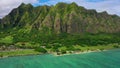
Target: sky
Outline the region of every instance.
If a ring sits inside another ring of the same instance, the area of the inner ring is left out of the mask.
[[[17,8],[20,4],[24,2],[24,3],[28,4],[26,3],[30,3],[34,6],[45,5],[54,5],[58,3],[59,2],[64,2],[68,3],[75,2],[80,6],[82,6],[88,9],[94,9],[98,11],[99,12],[107,11],[109,14],[115,14],[120,16],[120,0],[0,0],[0,18],[2,18],[9,13],[10,13],[10,12],[13,8]]]

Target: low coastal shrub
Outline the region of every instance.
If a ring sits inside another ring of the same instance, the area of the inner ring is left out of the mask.
[[[47,50],[41,47],[39,47],[34,50],[42,53],[47,53]]]

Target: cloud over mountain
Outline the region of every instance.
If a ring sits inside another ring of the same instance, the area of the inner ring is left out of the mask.
[[[116,14],[120,16],[120,0],[1,0],[0,5],[0,18],[1,18],[8,14],[12,9],[17,7],[18,6],[23,2],[26,3],[30,3],[34,5],[34,6],[43,5],[54,5],[59,2],[66,2],[67,3],[76,2],[78,5],[83,6],[88,9],[95,9],[99,12],[106,11],[110,14]]]
[[[22,2],[27,3],[32,3],[33,4],[39,2],[36,0],[1,0],[0,3],[0,18],[1,18],[7,14],[14,8],[18,7]]]

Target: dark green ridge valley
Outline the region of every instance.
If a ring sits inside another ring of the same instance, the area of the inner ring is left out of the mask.
[[[75,50],[83,50],[79,47],[77,49],[77,46],[86,47],[93,46],[104,45],[102,46],[112,45],[117,48],[120,47],[119,45],[120,43],[120,17],[116,15],[110,15],[106,12],[103,12],[99,13],[94,10],[88,10],[83,7],[79,6],[75,3],[68,4],[64,3],[59,3],[54,6],[48,6],[46,5],[42,6],[34,7],[30,4],[26,4],[22,3],[19,7],[14,9],[7,15],[4,18],[0,19],[0,50],[5,50],[10,48],[12,46],[11,45],[16,47],[18,48],[22,48],[27,49],[25,48],[34,49],[38,51],[44,51],[42,52],[52,51],[56,52],[63,51],[63,53],[70,50],[74,51]],[[40,49],[38,48],[39,46],[40,48]],[[105,48],[100,48],[103,49]]]

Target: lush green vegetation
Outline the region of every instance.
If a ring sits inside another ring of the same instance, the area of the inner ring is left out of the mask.
[[[33,35],[32,34],[28,35],[30,34],[23,34],[23,37],[21,36],[14,35],[12,38],[13,43],[10,43],[13,45],[17,47],[17,48],[26,49],[33,49],[33,50],[38,52],[39,53],[50,53],[54,52],[55,53],[64,54],[68,52],[70,53],[71,52],[77,52],[82,51],[80,52],[87,51],[91,50],[92,51],[103,50],[115,48],[120,48],[120,36],[117,34],[108,34],[104,33],[98,34],[92,34],[88,33],[84,34],[69,34],[65,33],[59,34],[54,34],[48,35],[50,34],[44,35],[46,34],[40,35],[43,33],[36,33],[36,34],[33,32],[32,31]],[[7,44],[4,42],[0,43],[3,44]],[[27,54],[26,52],[22,54]],[[12,37],[8,37],[6,38],[10,38]],[[9,47],[8,45],[5,47]],[[34,36],[33,38],[31,37]],[[11,53],[13,53],[12,51]],[[29,55],[29,52],[28,53]],[[15,53],[14,54],[15,56]]]
[[[34,50],[42,53],[47,53],[47,50],[41,47],[39,47]]]
[[[68,52],[66,51],[77,51],[94,50],[99,49],[101,50],[115,48],[119,48],[120,46],[120,21],[120,17],[119,17],[115,15],[108,15],[107,12],[104,12],[98,13],[94,10],[87,10],[84,8],[74,3],[69,4],[63,3],[58,3],[57,5],[53,6],[43,6],[33,7],[32,5],[28,4],[22,4],[17,8],[13,9],[10,13],[2,19],[0,19],[0,50],[5,52],[0,52],[1,54],[5,53],[5,55],[17,55],[21,54],[24,50],[16,53],[17,52],[9,52],[11,53],[5,51],[7,50],[22,49],[31,49],[35,50],[31,52],[32,54],[37,51],[37,53],[49,53],[56,52],[61,53],[63,54]],[[30,54],[30,51],[26,52],[22,54]]]
[[[3,38],[0,38],[0,43],[6,43],[10,44],[13,43],[13,37],[11,36],[7,36]]]

